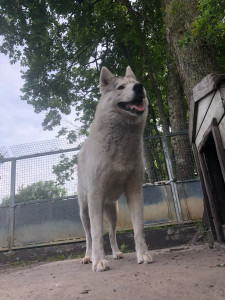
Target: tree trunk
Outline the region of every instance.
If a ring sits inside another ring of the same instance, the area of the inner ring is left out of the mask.
[[[155,170],[154,160],[153,155],[154,149],[151,148],[151,144],[149,139],[148,139],[151,135],[151,134],[148,129],[148,126],[145,127],[144,136],[145,136],[144,143],[144,147],[145,165],[145,172],[146,170],[145,182],[152,183],[158,180],[157,179],[154,169]]]
[[[215,60],[212,55],[212,53],[204,40],[200,39],[194,40],[191,34],[191,26],[193,22],[198,15],[197,0],[162,0],[162,4],[165,12],[165,22],[167,35],[167,39],[171,47],[172,52],[175,58],[179,74],[181,79],[185,94],[190,105],[193,87],[203,79],[207,74],[212,73],[219,72],[219,69]]]
[[[169,49],[168,50],[167,62],[168,72],[168,92],[167,90],[168,107],[170,124],[172,133],[179,133],[188,130],[188,127],[185,109],[183,89],[181,83],[177,69]],[[194,178],[194,159],[190,144],[189,139],[187,134],[179,134],[171,137],[172,147],[173,145],[174,157],[175,162],[174,173],[175,177],[179,180],[191,179]]]
[[[154,92],[157,106],[158,110],[159,117],[162,128],[163,134],[165,134],[169,132],[169,125],[167,116],[164,108],[162,95],[159,87],[156,81],[150,64],[148,60],[149,60],[147,56],[146,57],[146,61],[148,73],[148,77],[149,77],[152,90]]]

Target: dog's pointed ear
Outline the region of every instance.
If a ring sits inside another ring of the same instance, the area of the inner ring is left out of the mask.
[[[112,80],[114,77],[114,76],[106,67],[102,67],[100,75],[99,83],[100,85],[100,92],[102,93],[104,92],[106,88]]]
[[[136,80],[136,78],[130,66],[129,65],[126,69],[126,72],[125,77],[130,77]]]

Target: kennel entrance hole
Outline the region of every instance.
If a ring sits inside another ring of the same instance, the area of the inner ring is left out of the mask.
[[[201,148],[200,153],[200,158],[205,184],[206,189],[208,197],[209,205],[211,212],[208,214],[213,218],[211,224],[213,224],[212,232],[216,241],[221,242],[225,242],[225,184],[220,164],[213,134],[210,132],[206,138],[204,143]]]

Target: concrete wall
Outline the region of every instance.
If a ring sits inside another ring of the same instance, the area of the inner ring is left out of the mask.
[[[13,248],[32,246],[38,244],[48,244],[72,241],[81,240],[85,237],[79,214],[79,210],[77,198],[72,199],[44,201],[36,203],[28,203],[15,205],[13,241]],[[154,185],[143,188],[144,200],[144,223],[145,227],[165,223],[177,223],[175,208],[170,184],[164,185]],[[178,193],[180,200],[182,215],[184,221],[189,221],[197,218],[201,218],[203,214],[203,202],[200,181],[190,181],[185,183],[176,183]],[[0,250],[7,249],[9,238],[9,207],[0,207]],[[123,195],[119,202],[119,217],[117,229],[123,230],[132,228],[130,216],[125,197]],[[105,230],[107,230],[107,224],[105,223]]]

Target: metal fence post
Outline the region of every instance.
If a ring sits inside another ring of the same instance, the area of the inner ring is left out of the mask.
[[[164,136],[161,137],[162,141],[163,149],[165,157],[166,164],[168,172],[168,175],[171,187],[173,197],[174,201],[176,214],[177,218],[179,224],[182,224],[183,222],[180,203],[178,194],[177,187],[174,181],[174,176],[171,159],[168,144],[168,140],[167,142],[168,137]]]
[[[12,159],[11,164],[11,183],[10,194],[10,198],[9,217],[9,223],[8,242],[8,248],[11,249],[14,245],[14,232],[15,214],[15,195],[16,177],[16,159]]]

